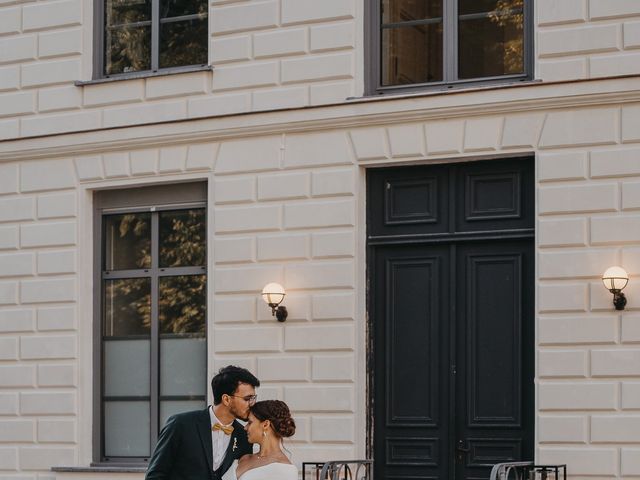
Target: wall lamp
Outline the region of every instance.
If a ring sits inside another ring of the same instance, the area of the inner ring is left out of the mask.
[[[272,316],[275,316],[279,322],[283,322],[286,320],[288,313],[286,307],[279,304],[283,301],[286,294],[284,289],[279,283],[269,283],[262,289],[262,299],[272,308]]]
[[[603,285],[614,295],[613,302],[616,310],[624,310],[627,302],[626,298],[622,291],[627,285],[629,278],[627,272],[622,267],[616,266],[612,266],[605,271],[602,277]]]

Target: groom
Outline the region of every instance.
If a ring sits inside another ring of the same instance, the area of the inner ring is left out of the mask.
[[[228,366],[219,370],[211,382],[214,404],[206,409],[178,414],[171,417],[160,433],[156,448],[150,460],[144,480],[220,480],[235,460],[246,454],[252,453],[252,446],[248,441],[243,427],[236,419],[247,420],[249,413],[249,408],[256,400],[255,388],[260,385],[259,380],[246,369],[234,366]]]

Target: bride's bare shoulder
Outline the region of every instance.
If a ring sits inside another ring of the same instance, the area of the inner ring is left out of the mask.
[[[246,454],[244,455],[238,459],[238,466],[240,470],[242,470],[246,469],[253,463],[253,459],[254,455],[252,454]]]

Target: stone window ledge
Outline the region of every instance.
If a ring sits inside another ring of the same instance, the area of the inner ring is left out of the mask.
[[[51,468],[51,471],[58,473],[111,473],[109,474],[118,473],[145,473],[148,467],[144,466],[115,466],[97,465],[95,466],[80,467],[60,466]]]
[[[173,75],[205,71],[213,71],[213,66],[209,65],[200,66],[178,67],[169,69],[165,69],[153,72],[154,71],[138,72],[101,78],[85,81],[75,81],[74,85],[79,87],[84,86],[100,84],[119,82],[130,80],[140,79]]]
[[[389,100],[395,100],[414,97],[430,97],[470,93],[480,91],[489,91],[530,86],[536,86],[546,84],[541,79],[527,79],[507,82],[500,82],[447,84],[437,88],[413,89],[400,89],[396,91],[387,91],[382,93],[368,94],[360,96],[355,96],[347,98],[347,102],[358,103],[375,102]],[[568,83],[573,81],[564,81],[559,83]],[[553,82],[545,82],[548,84]]]

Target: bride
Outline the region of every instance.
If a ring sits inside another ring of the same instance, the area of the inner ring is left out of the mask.
[[[235,462],[225,474],[222,480],[298,480],[297,468],[290,461],[282,450],[282,439],[291,436],[295,433],[295,424],[288,407],[284,402],[277,400],[266,400],[255,403],[251,408],[245,429],[250,443],[259,444],[260,448],[258,453],[245,455]]]

